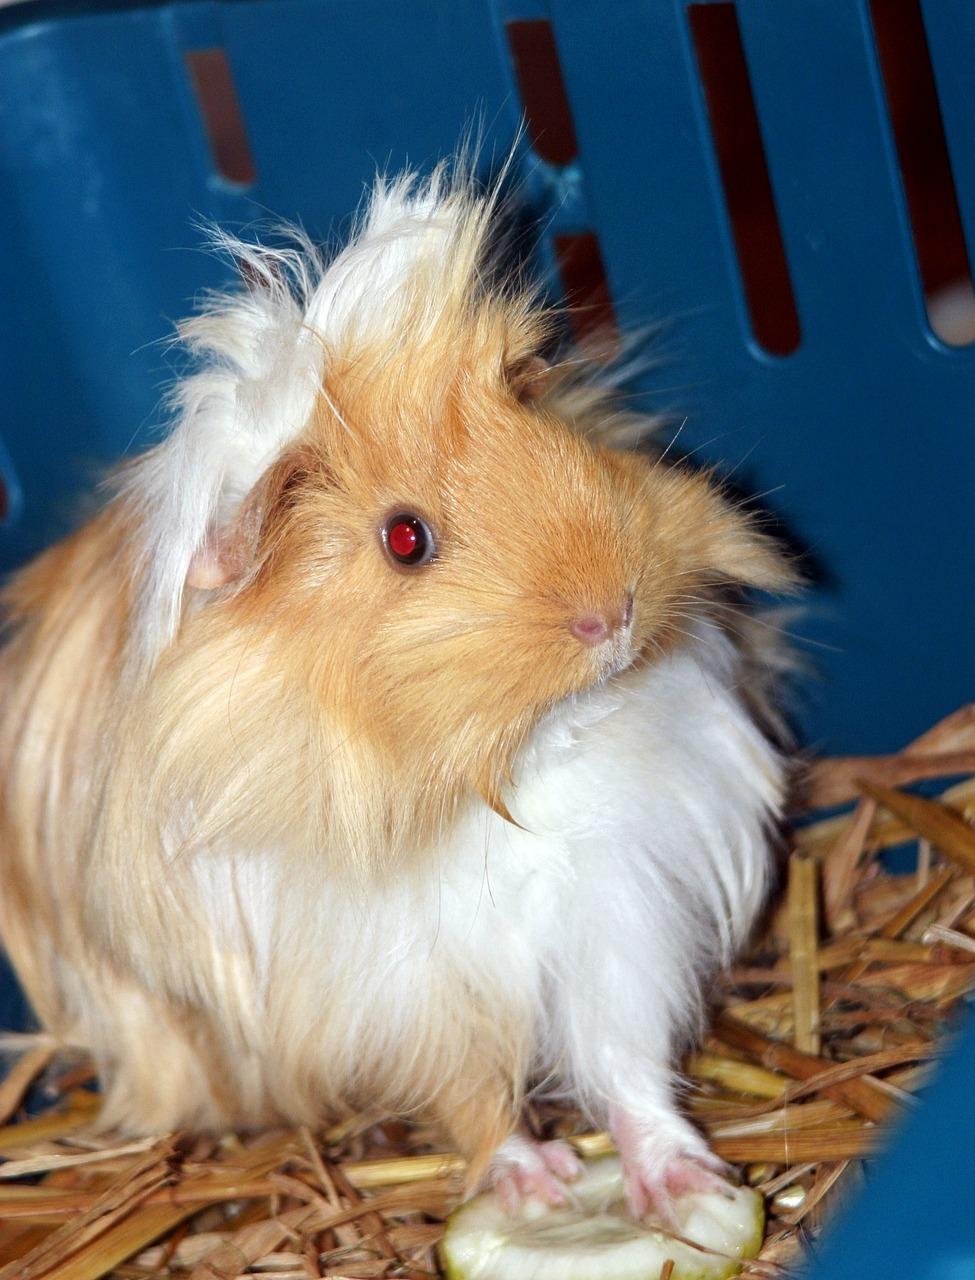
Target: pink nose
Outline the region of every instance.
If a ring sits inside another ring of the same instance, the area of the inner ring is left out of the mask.
[[[602,643],[609,637],[611,628],[603,617],[596,615],[587,615],[573,621],[569,624],[569,631],[584,644],[594,646]]]
[[[603,612],[595,612],[584,615],[570,622],[568,626],[570,633],[582,643],[593,647],[603,643],[616,631],[629,625],[633,615],[633,596],[628,591],[620,609]]]

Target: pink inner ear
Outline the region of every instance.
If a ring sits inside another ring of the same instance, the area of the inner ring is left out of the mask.
[[[524,402],[529,402],[541,397],[547,389],[547,379],[551,368],[541,356],[532,356],[520,363],[514,371],[511,378],[513,388],[518,398]]]
[[[186,584],[191,587],[202,590],[213,590],[226,584],[230,577],[228,566],[219,546],[208,543],[194,553],[187,573]]]

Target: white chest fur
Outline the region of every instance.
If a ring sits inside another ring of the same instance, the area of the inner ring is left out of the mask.
[[[640,1059],[668,1059],[674,1039],[692,1028],[699,1013],[701,985],[746,933],[762,900],[768,863],[767,827],[781,803],[782,767],[735,693],[741,674],[735,649],[716,627],[701,624],[691,645],[646,669],[631,672],[550,712],[521,755],[509,804],[516,827],[479,805],[452,831],[422,877],[391,875],[368,892],[303,875],[297,883],[276,875],[270,856],[238,853],[200,865],[198,884],[215,908],[210,917],[234,923],[217,950],[249,1013],[245,1038],[253,1049],[272,1055],[300,1029],[301,1054],[328,1062],[331,1078],[354,1080],[364,1064],[407,1042],[428,1047],[469,1022],[471,1007],[531,1024],[536,1064],[557,1068],[594,1107]]]

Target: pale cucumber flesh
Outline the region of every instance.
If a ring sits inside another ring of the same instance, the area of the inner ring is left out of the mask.
[[[564,1207],[553,1209],[531,1200],[509,1215],[492,1192],[482,1194],[454,1211],[440,1249],[449,1280],[657,1280],[666,1261],[673,1260],[672,1280],[723,1280],[738,1273],[743,1260],[757,1255],[763,1239],[764,1211],[761,1197],[751,1188],[737,1188],[730,1199],[718,1192],[690,1193],[675,1202],[676,1233],[699,1247],[679,1241],[651,1216],[638,1224],[628,1214],[624,1201],[621,1165],[616,1156],[588,1162],[579,1178],[566,1187],[572,1201]]]

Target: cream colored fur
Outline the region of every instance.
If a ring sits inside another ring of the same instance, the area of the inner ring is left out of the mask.
[[[706,985],[746,934],[766,890],[769,830],[782,806],[783,765],[747,709],[761,681],[719,618],[736,618],[738,585],[785,586],[791,576],[776,550],[706,478],[610,445],[633,422],[594,375],[582,390],[541,369],[538,354],[551,320],[520,286],[494,282],[486,246],[494,205],[441,173],[428,185],[380,183],[353,243],[329,263],[305,245],[282,254],[234,245],[250,266],[251,290],[212,302],[185,332],[204,367],[176,391],[177,420],[169,439],[130,466],[106,511],[19,575],[6,595],[11,634],[0,662],[1,934],[45,1028],[94,1054],[105,1089],[104,1121],[132,1130],[323,1121],[362,1106],[439,1118],[478,1172],[514,1127],[525,1086],[541,1076],[578,1096],[598,1122],[617,1117],[644,1181],[661,1180],[676,1159],[707,1159],[702,1140],[675,1109],[673,1055],[698,1029]],[[412,574],[386,560],[378,532],[390,510],[420,510],[439,540],[435,560]],[[569,624],[594,612],[614,629],[604,645],[581,645]]]

